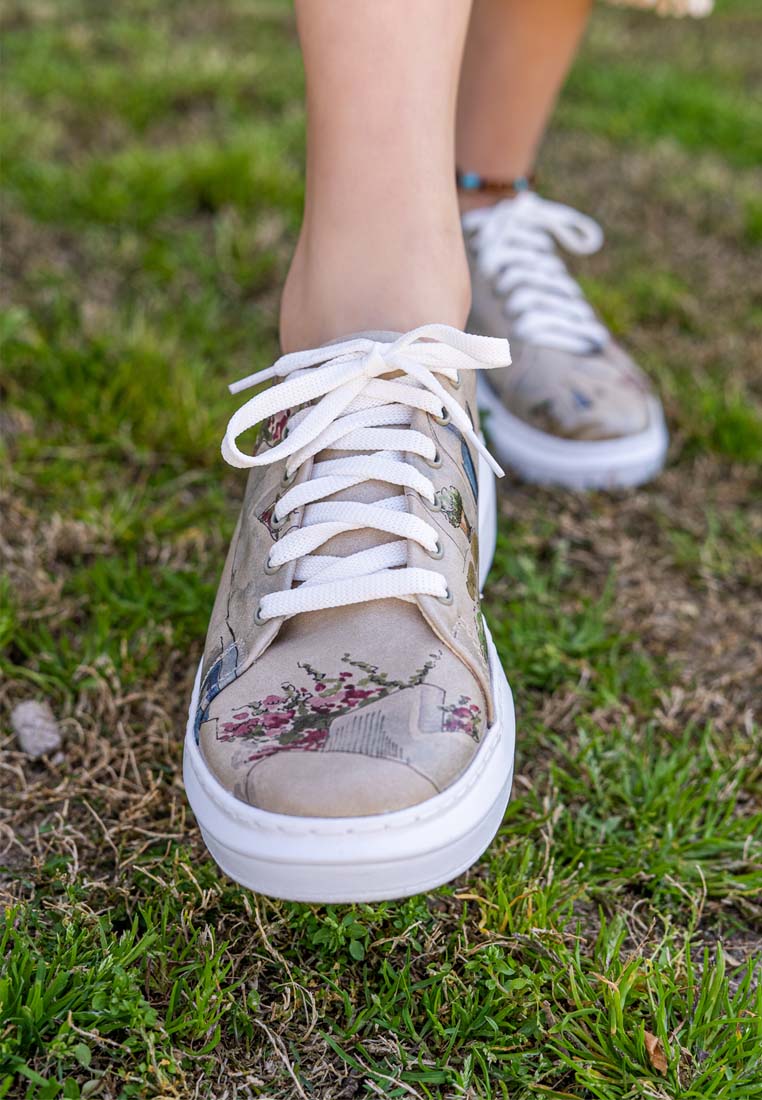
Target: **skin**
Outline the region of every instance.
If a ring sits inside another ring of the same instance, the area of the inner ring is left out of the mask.
[[[405,330],[433,321],[464,327],[470,303],[469,278],[461,231],[453,164],[463,167],[490,177],[510,178],[530,171],[552,107],[586,24],[591,0],[476,0],[471,12],[471,0],[296,0],[297,23],[306,74],[307,126],[306,200],[303,224],[284,290],[279,318],[283,351],[310,347],[365,329]],[[481,195],[460,201],[483,206],[490,199]]]
[[[593,0],[474,0],[463,61],[457,109],[456,163],[463,170],[476,172],[489,179],[507,180],[530,174],[557,97],[588,22]],[[480,193],[461,195],[461,207],[483,206],[500,198]]]
[[[306,202],[303,225],[281,303],[281,340],[286,351],[315,345],[353,332],[371,329],[408,330],[420,324],[435,321],[463,327],[469,307],[469,281],[453,177],[455,112],[459,71],[469,15],[468,0],[296,0],[296,15],[306,74],[307,114]]]

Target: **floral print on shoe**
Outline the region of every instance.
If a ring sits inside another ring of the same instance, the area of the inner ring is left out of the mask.
[[[217,736],[220,741],[244,743],[249,751],[248,761],[253,762],[280,751],[319,751],[328,748],[332,728],[350,713],[377,703],[394,693],[410,691],[427,683],[427,677],[442,656],[440,652],[405,681],[391,679],[374,665],[351,659],[348,653],[343,656],[342,663],[349,666],[331,677],[303,661],[299,666],[309,684],[283,683],[280,694],[271,694],[258,701],[249,703],[228,720],[219,722]],[[445,689],[437,688],[428,699],[427,732],[454,731],[465,733],[478,742],[483,710],[468,696],[462,694],[455,702],[445,703]]]
[[[492,689],[478,589],[478,466],[483,448],[472,422],[477,398],[470,348],[488,350],[501,366],[509,357],[505,341],[486,341],[433,325],[417,335],[366,337],[344,343],[333,366],[334,345],[313,353],[318,373],[325,358],[334,374],[356,357],[383,376],[383,355],[419,355],[423,365],[451,357],[456,366],[440,376],[449,409],[436,397],[401,413],[394,403],[400,367],[393,359],[383,386],[369,373],[372,397],[336,414],[364,422],[357,434],[358,469],[375,461],[378,476],[329,482],[334,472],[346,470],[348,448],[329,445],[340,437],[340,427],[329,426],[330,442],[293,468],[279,454],[299,445],[310,403],[263,418],[256,457],[264,463],[250,474],[240,518],[223,573],[208,632],[196,720],[197,742],[207,767],[228,792],[257,809],[303,817],[351,817],[384,813],[416,805],[448,789],[477,758],[494,718]],[[406,575],[427,581],[421,592],[404,599],[364,597],[346,606],[310,606],[310,610],[262,619],[259,613],[272,594],[291,603],[315,591],[303,582],[317,571],[343,576],[344,562],[372,563],[401,545],[380,572],[345,584],[384,585]],[[328,527],[323,541],[301,552],[310,555],[310,568],[299,574],[298,559],[284,561],[288,547],[306,544],[317,522]],[[356,515],[381,522],[380,531],[342,523]],[[286,388],[292,394],[313,377],[306,371]],[[435,342],[441,332],[454,348],[440,355]],[[385,386],[390,398],[379,414],[377,395]],[[406,378],[402,398],[419,380],[413,373]],[[401,432],[410,432],[411,446],[402,447]],[[425,587],[439,574],[441,587]],[[379,454],[367,456],[366,440]],[[382,508],[395,518],[387,526]],[[366,423],[381,415],[380,427]]]

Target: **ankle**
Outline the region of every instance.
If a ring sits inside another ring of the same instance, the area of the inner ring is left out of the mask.
[[[459,211],[461,216],[474,209],[480,209],[493,206],[504,200],[507,196],[477,192],[463,192],[459,191],[458,196]]]
[[[281,346],[285,352],[315,346],[354,332],[374,330],[406,331],[426,323],[437,322],[464,328],[470,305],[470,278],[458,220],[451,216],[435,229],[420,225],[406,231],[391,225],[377,240],[367,226],[326,234],[305,223],[284,287],[280,313]]]

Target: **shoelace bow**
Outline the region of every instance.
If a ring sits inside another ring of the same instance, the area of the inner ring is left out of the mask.
[[[293,511],[304,508],[301,526],[288,531],[273,545],[266,567],[271,572],[294,560],[296,587],[264,595],[256,614],[259,622],[306,612],[391,597],[411,600],[424,593],[446,601],[452,599],[444,576],[436,570],[408,566],[408,540],[418,543],[434,557],[442,556],[435,528],[408,512],[404,488],[415,491],[430,504],[435,504],[435,489],[430,479],[406,460],[416,454],[434,468],[441,462],[432,438],[410,427],[415,409],[439,418],[449,418],[500,477],[503,472],[488,452],[458,400],[442,386],[437,375],[457,385],[460,371],[496,368],[511,363],[507,341],[463,333],[446,325],[422,326],[389,344],[361,337],[324,347],[285,355],[272,366],[230,385],[233,394],[275,378],[285,379],[254,396],[231,416],[221,450],[226,462],[241,468],[263,466],[287,459],[284,480],[290,482],[304,463],[324,450],[353,452],[345,457],[316,461],[307,480],[290,488],[279,498],[272,519],[280,525]],[[236,442],[242,433],[271,416],[299,407],[289,418],[287,436],[275,446],[253,455],[242,452]],[[345,556],[316,553],[323,544],[341,533],[370,528],[396,538]],[[338,492],[369,481],[389,483],[404,492],[370,503],[326,499]]]
[[[515,318],[515,336],[529,343],[581,354],[601,349],[610,339],[608,331],[598,318],[555,250],[556,242],[572,254],[585,255],[597,251],[603,243],[603,232],[594,220],[566,205],[544,199],[531,191],[491,206],[467,212],[463,219],[465,230],[472,232],[479,268],[487,278],[494,279],[497,292],[505,297],[505,311]]]

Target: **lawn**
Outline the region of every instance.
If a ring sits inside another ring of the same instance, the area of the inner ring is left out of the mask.
[[[574,496],[502,482],[498,555],[486,595],[490,623],[517,698],[520,741],[513,801],[485,859],[451,886],[401,903],[318,907],[269,901],[218,877],[184,801],[180,763],[184,716],[220,568],[245,481],[221,462],[218,443],[235,402],[225,384],[274,359],[279,289],[298,225],[303,193],[302,75],[290,6],[280,0],[124,0],[6,0],[2,135],[4,198],[0,636],[0,896],[0,1097],[201,1100],[402,1098],[484,1100],[760,1100],[762,1093],[762,769],[755,713],[762,677],[762,11],[757,0],[730,0],[703,26],[602,8],[566,90],[540,165],[544,191],[599,216],[610,246],[578,269],[593,302],[659,383],[673,434],[667,471],[635,494]],[[64,751],[36,764],[19,751],[7,718],[15,703],[47,699],[65,732]]]

